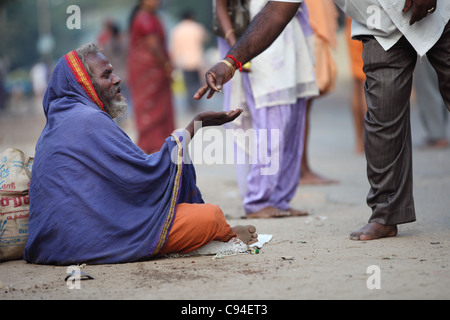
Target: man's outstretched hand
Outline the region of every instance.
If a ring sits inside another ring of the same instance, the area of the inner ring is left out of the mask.
[[[436,8],[437,4],[437,0],[406,0],[405,5],[403,11],[405,13],[412,9],[412,15],[410,21],[410,25],[412,25],[416,22],[420,21],[421,20],[428,15],[432,13],[433,13]]]
[[[202,127],[211,126],[219,126],[224,124],[235,120],[243,111],[242,109],[236,109],[238,110],[234,110],[226,112],[225,111],[221,112],[207,111],[199,114],[193,119],[196,121],[201,121],[202,123]]]
[[[201,127],[214,126],[219,126],[224,124],[235,120],[243,111],[242,109],[237,109],[232,111],[224,112],[226,111],[220,112],[208,111],[197,114],[191,122],[186,129],[189,133],[192,139],[195,133],[195,130]],[[195,126],[195,122],[200,122],[202,126]]]

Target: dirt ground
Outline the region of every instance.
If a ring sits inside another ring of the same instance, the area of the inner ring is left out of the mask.
[[[300,186],[291,205],[310,211],[310,217],[261,220],[247,220],[239,219],[243,212],[232,165],[197,165],[198,182],[206,201],[219,204],[226,214],[230,224],[254,224],[259,233],[273,234],[273,239],[262,248],[259,254],[234,255],[216,259],[211,256],[161,258],[145,262],[111,265],[86,265],[81,270],[96,279],[80,281],[80,289],[70,289],[65,279],[67,268],[29,264],[23,261],[0,262],[0,300],[17,299],[172,299],[178,300],[245,299],[450,299],[450,265],[449,261],[450,225],[448,192],[450,188],[449,150],[415,151],[415,195],[418,222],[401,226],[399,236],[375,241],[361,242],[349,240],[348,235],[365,224],[371,212],[364,202],[367,189],[364,157],[352,154],[351,133],[347,133],[345,116],[343,110],[334,110],[324,105],[325,113],[315,113],[313,118],[324,129],[337,120],[342,121],[333,135],[317,131],[313,134],[311,158],[315,168],[320,168],[321,173],[338,180],[339,184],[324,186]],[[380,289],[369,289],[374,273],[369,266],[379,266]],[[25,123],[40,123],[38,119],[27,119]],[[289,255],[292,260],[284,260]],[[22,148],[28,151],[25,143]]]
[[[158,299],[191,300],[228,299],[232,300],[327,299],[445,299],[450,298],[449,289],[448,231],[415,227],[404,228],[399,237],[372,242],[354,242],[347,239],[347,233],[360,225],[353,220],[359,213],[357,207],[350,210],[337,204],[334,210],[327,211],[328,219],[324,222],[305,223],[306,219],[287,219],[271,221],[252,221],[260,230],[269,231],[274,234],[273,240],[264,246],[259,254],[240,255],[216,259],[209,256],[160,259],[144,262],[115,265],[87,265],[82,270],[96,279],[81,281],[79,289],[70,289],[65,281],[67,267],[41,266],[15,261],[0,264],[1,276],[0,299]],[[367,281],[372,274],[367,274],[367,268],[373,265],[380,266],[380,289],[368,289]],[[294,260],[283,260],[282,256],[292,256]]]
[[[261,220],[240,220],[243,213],[233,165],[197,165],[198,182],[206,202],[220,204],[231,224],[254,224],[259,233],[272,234],[274,238],[256,254],[236,255],[215,259],[211,256],[193,256],[161,258],[143,262],[112,265],[86,265],[81,270],[95,279],[80,281],[80,288],[70,289],[65,279],[68,267],[33,265],[20,260],[0,263],[0,300],[41,299],[86,300],[90,299],[187,300],[266,300],[351,299],[374,300],[388,299],[425,300],[446,300],[450,298],[450,262],[449,255],[450,233],[450,161],[450,149],[438,150],[423,150],[419,148],[423,135],[416,108],[412,108],[414,159],[414,190],[417,222],[400,226],[398,237],[371,241],[353,241],[348,239],[349,234],[364,225],[369,218],[370,210],[365,203],[368,188],[364,156],[354,154],[353,127],[349,105],[350,82],[340,82],[334,93],[316,102],[311,115],[310,159],[313,169],[328,177],[338,180],[338,184],[323,186],[299,186],[291,206],[309,211],[310,217]],[[0,149],[15,146],[32,155],[44,120],[38,115],[30,116],[10,115],[0,117]]]

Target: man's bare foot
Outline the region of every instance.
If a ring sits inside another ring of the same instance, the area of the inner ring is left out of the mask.
[[[277,218],[286,217],[301,216],[305,216],[309,214],[307,212],[294,209],[291,208],[285,211],[283,211],[279,209],[272,206],[269,206],[259,211],[252,213],[246,215],[246,218]]]
[[[306,171],[301,174],[299,185],[319,185],[334,184],[338,183],[338,181],[326,178],[323,177],[311,171]]]
[[[238,225],[232,228],[233,232],[237,235],[237,238],[241,240],[244,243],[248,245],[252,244],[257,242],[258,238],[255,227],[251,225]]]
[[[395,237],[398,232],[397,225],[388,226],[382,225],[378,223],[369,223],[359,230],[350,234],[350,239],[355,240],[373,240],[388,237]]]

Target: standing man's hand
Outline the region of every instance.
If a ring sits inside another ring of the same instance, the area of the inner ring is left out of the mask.
[[[436,10],[437,2],[437,0],[406,0],[405,5],[403,11],[405,13],[412,9],[412,15],[410,21],[410,25],[412,25],[416,22],[420,21],[421,20],[428,15],[432,13]]]
[[[292,2],[268,1],[261,11],[254,17],[243,36],[238,41],[230,50],[226,58],[212,67],[206,74],[206,84],[200,88],[194,96],[194,99],[201,99],[209,90],[208,99],[212,97],[214,93],[222,90],[222,86],[232,78],[236,69],[241,70],[242,65],[254,58],[270,46],[280,34],[289,22],[296,14],[301,4],[300,2]],[[234,59],[227,58],[230,54]],[[231,69],[228,63],[232,65]]]
[[[209,99],[213,96],[215,92],[219,92],[223,89],[223,84],[229,81],[233,77],[233,73],[229,66],[223,62],[219,62],[210,69],[205,75],[207,84],[206,84],[199,89],[194,96],[194,99],[198,100],[202,98],[209,90],[209,93],[207,97]]]

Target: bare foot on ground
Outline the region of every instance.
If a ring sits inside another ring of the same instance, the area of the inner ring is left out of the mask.
[[[299,185],[319,185],[334,184],[338,183],[338,181],[326,178],[323,177],[311,171],[306,171],[301,174]]]
[[[241,240],[244,243],[248,245],[252,244],[257,242],[258,237],[256,233],[256,229],[254,226],[250,225],[238,225],[232,228],[233,232],[237,235],[237,238]]]
[[[350,239],[355,240],[373,240],[388,237],[395,237],[399,233],[396,225],[389,226],[385,226],[377,223],[369,223],[357,231],[350,234]]]
[[[309,214],[307,212],[294,209],[291,208],[285,211],[279,209],[272,206],[269,206],[259,211],[253,213],[247,214],[245,218],[277,218],[286,217],[301,216],[305,216]]]
[[[307,216],[308,214],[308,212],[292,208],[290,208],[287,210],[289,213],[288,217],[289,216]]]

